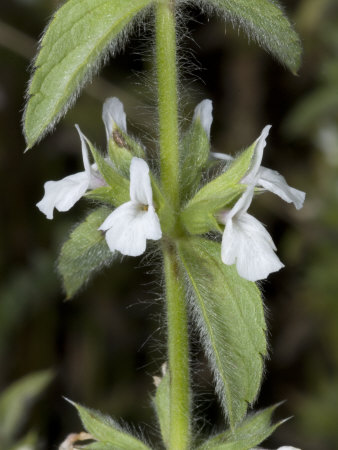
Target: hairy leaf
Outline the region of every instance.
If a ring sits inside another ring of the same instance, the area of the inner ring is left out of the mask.
[[[92,275],[101,269],[111,264],[114,258],[114,254],[109,249],[105,241],[104,232],[97,230],[111,212],[109,208],[102,207],[89,214],[83,223],[76,227],[62,248],[58,263],[58,269],[62,277],[64,286],[68,300],[89,280]]]
[[[85,138],[87,143],[89,147],[100,172],[110,188],[109,192],[110,202],[114,204],[114,206],[118,206],[130,200],[130,194],[129,190],[130,184],[129,180],[120,174],[100,153],[86,137]],[[100,187],[97,190],[101,189],[100,193],[104,192]],[[89,197],[91,195],[86,195]],[[92,194],[92,198],[94,197]]]
[[[230,204],[245,190],[245,185],[240,184],[240,180],[244,177],[250,166],[256,143],[255,141],[252,145],[230,164],[225,171],[201,188],[193,198],[188,203],[181,213],[181,220],[186,229],[192,234],[201,234],[209,231],[218,229],[217,221],[215,219],[214,214],[222,208]]]
[[[301,60],[301,44],[299,38],[276,0],[198,0],[207,7],[213,6],[226,20],[230,19],[235,25],[238,25],[245,30],[249,38],[254,38],[261,45],[294,73],[296,73],[299,68]]]
[[[208,161],[210,146],[209,137],[202,125],[199,117],[197,117],[191,124],[183,139],[182,146],[182,159],[180,167],[181,189],[181,198],[183,201],[187,198],[197,189],[201,179],[201,171]]]
[[[138,13],[151,4],[153,0],[69,0],[54,15],[41,42],[40,50],[34,65],[35,71],[31,80],[28,92],[29,98],[24,117],[24,130],[28,148],[32,147],[59,119],[66,111],[80,89],[98,68],[100,64],[109,53],[113,53],[117,51],[133,21]]]
[[[130,164],[133,157],[134,156],[145,159],[145,153],[143,148],[140,143],[139,143],[122,130],[116,126],[109,140],[108,150],[110,158],[122,175],[129,178],[129,174]]]
[[[239,276],[234,266],[225,266],[220,259],[221,251],[220,244],[201,238],[180,241],[178,248],[183,267],[187,276],[187,288],[194,319],[199,330],[201,339],[203,345],[214,375],[218,397],[232,429],[241,422],[246,413],[248,405],[254,401],[260,386],[263,368],[263,357],[266,353],[265,324],[262,301],[259,290],[255,284],[244,279]]]
[[[10,442],[16,434],[24,421],[28,416],[29,409],[38,396],[47,386],[50,382],[54,374],[49,370],[47,370],[30,374],[18,380],[8,387],[0,396],[0,434],[1,440]]]
[[[89,409],[73,402],[69,402],[77,409],[83,425],[87,431],[95,438],[103,444],[103,448],[111,448],[115,450],[149,450],[149,447],[140,440],[126,431],[116,422],[108,416],[104,416],[100,412]],[[99,445],[91,444],[92,448],[100,449]]]
[[[250,450],[255,446],[260,444],[272,434],[278,426],[282,424],[284,420],[274,424],[271,424],[271,418],[273,413],[279,404],[275,405],[252,414],[248,415],[242,423],[232,432],[231,430],[215,435],[198,447],[198,450]]]

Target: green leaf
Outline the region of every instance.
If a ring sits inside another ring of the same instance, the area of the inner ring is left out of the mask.
[[[245,30],[249,38],[253,38],[263,47],[294,73],[298,71],[301,61],[301,56],[302,50],[299,38],[276,0],[202,0],[208,7],[213,6],[219,14],[224,16],[225,20],[230,19],[234,25],[238,25]]]
[[[256,143],[255,141],[250,147],[231,163],[229,167],[225,171],[201,188],[193,198],[188,203],[181,213],[181,220],[185,228],[192,234],[201,234],[213,230],[218,230],[219,228],[215,219],[214,214],[221,209],[228,205],[241,195],[245,189],[245,185],[240,184],[241,180],[247,172],[250,166]]]
[[[261,296],[256,285],[242,278],[238,275],[235,267],[224,265],[220,259],[221,249],[220,244],[201,238],[192,238],[188,240],[181,240],[178,245],[179,253],[182,264],[187,276],[187,288],[194,320],[199,330],[203,345],[214,375],[216,386],[216,390],[225,414],[228,418],[232,430],[240,423],[246,413],[248,405],[254,401],[260,386],[263,368],[263,357],[267,353],[265,332],[266,327]]]
[[[113,131],[112,136],[109,140],[108,150],[110,158],[122,175],[129,178],[129,172],[131,160],[135,156],[140,158],[145,159],[145,153],[143,147],[136,141],[126,133],[125,133],[115,125],[115,129]]]
[[[155,395],[153,399],[153,403],[160,427],[162,439],[167,449],[169,444],[170,428],[170,375],[164,364],[162,367],[164,372],[162,377],[155,377],[157,387]]]
[[[48,130],[52,128],[69,107],[84,84],[98,69],[110,53],[114,54],[120,47],[137,14],[150,5],[153,0],[68,0],[54,15],[41,42],[40,50],[34,65],[35,71],[31,80],[28,92],[29,99],[26,108],[24,120],[24,130],[28,148],[32,147]]]
[[[30,374],[16,381],[3,392],[0,397],[0,432],[1,440],[10,442],[19,430],[19,428],[28,416],[28,412],[33,403],[41,392],[45,389],[50,382],[53,376],[52,371],[47,370]]]
[[[107,161],[86,137],[83,134],[82,136],[86,141],[89,147],[100,172],[110,188],[109,194],[110,202],[114,204],[114,206],[118,206],[130,200],[130,181],[120,174],[115,168],[110,165]],[[90,194],[86,196],[90,198]],[[104,191],[101,190],[100,193]]]
[[[248,415],[245,419],[234,431],[228,430],[212,437],[198,447],[198,450],[250,450],[255,446],[260,444],[272,434],[278,426],[285,422],[285,419],[274,424],[271,424],[271,418],[274,411],[281,404],[277,404],[252,414]]]
[[[116,450],[149,450],[150,448],[140,440],[121,428],[120,425],[108,416],[104,416],[100,412],[89,409],[68,400],[77,409],[83,425],[88,433],[105,445],[101,448],[109,448],[108,445],[110,445],[110,448]],[[98,445],[93,448],[100,449]]]
[[[58,270],[62,277],[64,286],[68,299],[72,297],[85,283],[87,283],[92,275],[101,269],[110,265],[113,260],[115,255],[109,249],[106,243],[104,233],[98,229],[105,219],[111,212],[110,208],[101,207],[88,215],[84,222],[77,226],[71,234],[69,238],[62,247],[58,263]]]
[[[183,156],[180,167],[181,191],[181,198],[183,201],[191,196],[197,189],[201,179],[202,170],[208,161],[210,146],[209,138],[201,123],[199,115],[191,124],[183,139],[182,146],[183,147],[182,152]]]

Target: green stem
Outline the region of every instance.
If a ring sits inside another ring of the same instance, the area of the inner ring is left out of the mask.
[[[176,49],[176,31],[175,4],[174,0],[158,0],[156,6],[156,60],[158,92],[158,98],[160,143],[161,176],[163,191],[174,208],[177,208],[179,204],[179,191],[178,187],[179,175],[179,141],[178,118],[177,72]]]
[[[168,350],[170,381],[170,432],[169,449],[174,450],[186,450],[190,448],[190,417],[191,401],[189,371],[189,358],[188,329],[187,314],[183,282],[180,278],[177,263],[176,251],[171,247],[167,246],[163,246],[167,304],[168,336]]]

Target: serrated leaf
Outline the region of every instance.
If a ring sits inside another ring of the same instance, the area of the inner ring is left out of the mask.
[[[58,263],[58,270],[61,275],[66,293],[69,300],[84,284],[88,282],[91,276],[101,269],[110,265],[113,260],[115,255],[109,249],[106,243],[104,233],[98,229],[103,222],[111,212],[109,208],[102,207],[89,214],[85,220],[78,226],[74,229],[69,238],[62,247]]]
[[[113,53],[118,49],[119,45],[137,14],[151,4],[153,0],[69,0],[56,12],[47,29],[42,39],[39,53],[34,65],[35,71],[31,80],[28,92],[29,97],[24,118],[24,130],[28,148],[32,147],[59,119],[66,111],[80,89],[98,68],[109,52]]]
[[[53,376],[52,371],[48,370],[30,374],[18,380],[8,387],[0,396],[0,435],[2,440],[10,442],[27,416],[30,408],[37,397],[47,386],[50,382]]]
[[[160,378],[158,380],[158,384],[155,395],[153,399],[153,402],[160,427],[162,439],[167,449],[169,443],[170,429],[170,376],[169,371],[166,370],[165,374]]]
[[[181,213],[181,220],[185,228],[192,234],[201,234],[213,230],[217,230],[218,226],[214,216],[216,212],[228,205],[241,195],[245,189],[245,185],[240,184],[240,181],[247,172],[250,166],[256,143],[255,141],[251,146],[232,162],[228,168],[224,172],[202,187],[192,199],[188,203]]]
[[[268,408],[259,411],[253,414],[248,415],[245,419],[234,431],[228,430],[212,437],[198,447],[198,450],[250,450],[255,446],[260,444],[272,434],[278,426],[279,426],[285,421],[281,421],[271,425],[272,414],[279,405],[279,403]]]
[[[181,199],[183,200],[189,197],[192,193],[196,191],[201,179],[201,173],[208,160],[209,156],[210,146],[209,137],[202,125],[199,116],[191,124],[191,125],[183,138],[182,145],[182,159],[180,167],[181,191]]]
[[[217,393],[225,414],[228,418],[232,430],[240,423],[246,413],[248,405],[255,400],[260,386],[263,369],[263,357],[267,352],[265,332],[266,327],[261,296],[256,285],[242,278],[238,275],[235,267],[224,265],[220,259],[221,251],[220,244],[202,238],[192,238],[188,240],[180,241],[178,245],[179,255],[188,280],[187,287],[194,319],[199,331],[204,348],[214,375]]]
[[[301,61],[301,56],[302,50],[300,40],[283,11],[276,0],[202,0],[204,4],[214,6],[219,13],[224,16],[226,20],[230,19],[235,25],[238,25],[245,30],[249,38],[254,38],[257,42],[274,56],[294,73],[298,71]]]
[[[88,432],[101,443],[106,447],[108,445],[115,450],[149,450],[150,448],[143,442],[126,431],[116,422],[108,416],[104,416],[100,412],[89,409],[73,402],[69,402],[77,409],[83,425]],[[97,446],[93,448],[100,448]]]

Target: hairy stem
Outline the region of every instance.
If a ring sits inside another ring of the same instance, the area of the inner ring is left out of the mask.
[[[190,448],[190,419],[191,399],[189,373],[189,354],[187,314],[183,281],[179,275],[176,253],[173,247],[163,246],[167,304],[168,336],[168,349],[170,381],[170,429],[169,450],[186,450]]]
[[[175,7],[174,0],[158,0],[156,7],[156,58],[158,97],[160,144],[161,175],[163,191],[174,208],[177,208],[179,204],[179,191],[178,187],[179,165],[179,155],[178,106],[177,81],[176,42],[176,30]]]

